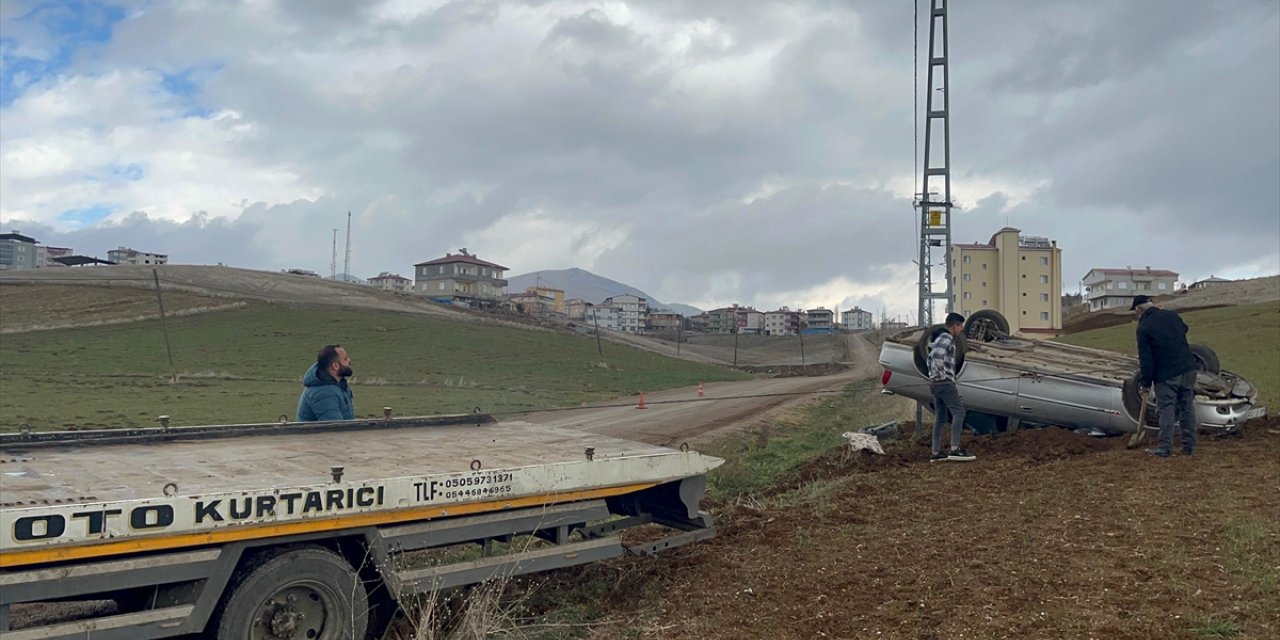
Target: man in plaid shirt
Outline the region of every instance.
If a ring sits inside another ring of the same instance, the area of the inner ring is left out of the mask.
[[[931,462],[946,461],[972,461],[977,457],[960,447],[960,438],[966,411],[956,386],[956,351],[954,337],[963,331],[964,317],[954,312],[948,314],[943,326],[934,329],[931,338],[928,362],[928,369],[936,422],[933,429]],[[941,435],[949,411],[951,418],[950,452],[943,452],[941,445]]]

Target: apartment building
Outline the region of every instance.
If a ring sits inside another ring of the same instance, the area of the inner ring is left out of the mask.
[[[541,293],[531,287],[522,293],[509,294],[508,299],[521,312],[532,315],[546,315],[554,313],[555,298]]]
[[[507,282],[503,277],[507,267],[480,259],[463,248],[459,254],[447,253],[445,257],[415,264],[415,293],[438,301],[473,307],[493,307],[506,304]]]
[[[1011,332],[1050,332],[1062,328],[1061,287],[1061,251],[1054,242],[1044,237],[1022,236],[1019,229],[1005,227],[994,234],[988,243],[952,244],[952,288],[955,310],[966,316],[983,309],[996,309],[1008,319]]]
[[[410,293],[413,291],[413,281],[398,274],[392,274],[388,272],[382,272],[377,276],[368,278],[367,283],[372,286],[385,290]]]
[[[648,321],[647,329],[654,332],[676,332],[683,329],[683,316],[677,313],[664,311],[654,311],[650,310],[648,314]]]
[[[622,325],[622,312],[620,308],[598,305],[588,306],[585,312],[584,322],[589,326],[605,330],[619,331],[623,330]]]
[[[874,313],[856,307],[855,308],[841,312],[841,326],[846,330],[852,331],[859,330],[869,330],[874,328]]]
[[[711,331],[710,327],[711,323],[711,316],[709,312],[705,312],[700,314],[692,316],[688,318],[688,323],[691,331],[694,331],[706,333]]]
[[[1111,309],[1128,309],[1134,296],[1141,294],[1151,296],[1165,295],[1174,293],[1179,274],[1168,270],[1156,269],[1147,266],[1142,269],[1124,268],[1093,268],[1085,275],[1081,282],[1085,290],[1085,298],[1091,311]]]
[[[0,270],[23,270],[38,268],[37,242],[34,238],[23,235],[16,231],[0,234]]]
[[[787,307],[783,307],[777,310],[764,312],[764,332],[770,336],[778,336],[797,335],[801,327],[801,312],[797,310],[792,310]]]
[[[152,253],[139,251],[130,248],[122,246],[108,251],[108,261],[121,265],[127,264],[138,265],[163,265],[169,263],[169,256],[165,254]]]
[[[557,288],[542,286],[532,286],[526,288],[526,293],[530,293],[539,296],[550,299],[551,302],[549,311],[556,314],[567,315],[567,307],[565,291]]]
[[[569,319],[578,320],[585,318],[587,308],[591,306],[585,299],[579,298],[574,298],[565,301],[565,312]]]
[[[802,319],[803,325],[801,333],[811,334],[816,333],[832,333],[834,329],[834,312],[824,307],[806,310]]]
[[[618,309],[618,318],[619,330],[632,333],[642,333],[647,325],[648,308],[647,299],[629,294],[624,294],[607,298],[603,301],[602,306]]]

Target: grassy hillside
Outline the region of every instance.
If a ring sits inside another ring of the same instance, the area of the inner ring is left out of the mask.
[[[1222,367],[1243,375],[1260,389],[1260,401],[1272,411],[1280,411],[1280,301],[1186,312],[1182,315],[1189,328],[1188,338],[1191,342],[1204,344],[1214,349],[1219,357]],[[1062,342],[1111,350],[1136,355],[1135,322],[1124,325],[1059,337]]]
[[[645,391],[746,377],[731,370],[678,360],[605,342],[603,359],[597,352],[595,339],[567,334],[459,322],[427,316],[363,310],[322,310],[255,304],[244,309],[169,319],[169,328],[180,384],[169,384],[163,334],[158,319],[125,325],[0,335],[0,429],[11,430],[26,422],[39,429],[79,425],[152,425],[159,414],[171,415],[175,424],[273,421],[282,414],[294,416],[302,375],[324,343],[340,343],[347,347],[356,373],[353,386],[359,416],[381,415],[382,406],[392,406],[398,415],[462,412],[478,407],[487,412],[506,412],[571,405]]]

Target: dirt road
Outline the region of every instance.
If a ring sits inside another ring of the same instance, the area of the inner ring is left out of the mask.
[[[825,393],[837,393],[850,383],[861,381],[872,382],[880,372],[877,347],[860,335],[848,335],[851,369],[834,375],[814,377],[769,378],[737,382],[723,382],[704,385],[704,397],[698,397],[696,387],[671,390],[645,395],[646,410],[638,409],[638,395],[634,402],[612,401],[574,411],[531,414],[526,418],[528,422],[576,429],[665,446],[677,446],[686,442],[693,446],[773,418],[797,405]]]

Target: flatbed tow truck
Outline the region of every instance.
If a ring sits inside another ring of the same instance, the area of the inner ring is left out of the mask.
[[[331,422],[169,427],[164,419],[157,428],[13,433],[0,435],[0,635],[7,640],[91,639],[143,640],[206,633],[221,640],[360,640],[380,631],[406,596],[510,576],[598,561],[627,553],[648,554],[715,535],[713,520],[698,507],[705,493],[705,474],[724,461],[682,447],[677,450],[564,429],[495,420],[484,413],[393,419],[388,411],[384,419]],[[69,601],[115,601],[97,616],[52,622],[23,621],[23,610]],[[504,554],[452,553],[456,560],[413,562],[414,551],[491,549],[520,539]],[[660,537],[646,531],[643,543],[624,545],[618,531],[639,525],[662,529]]]

